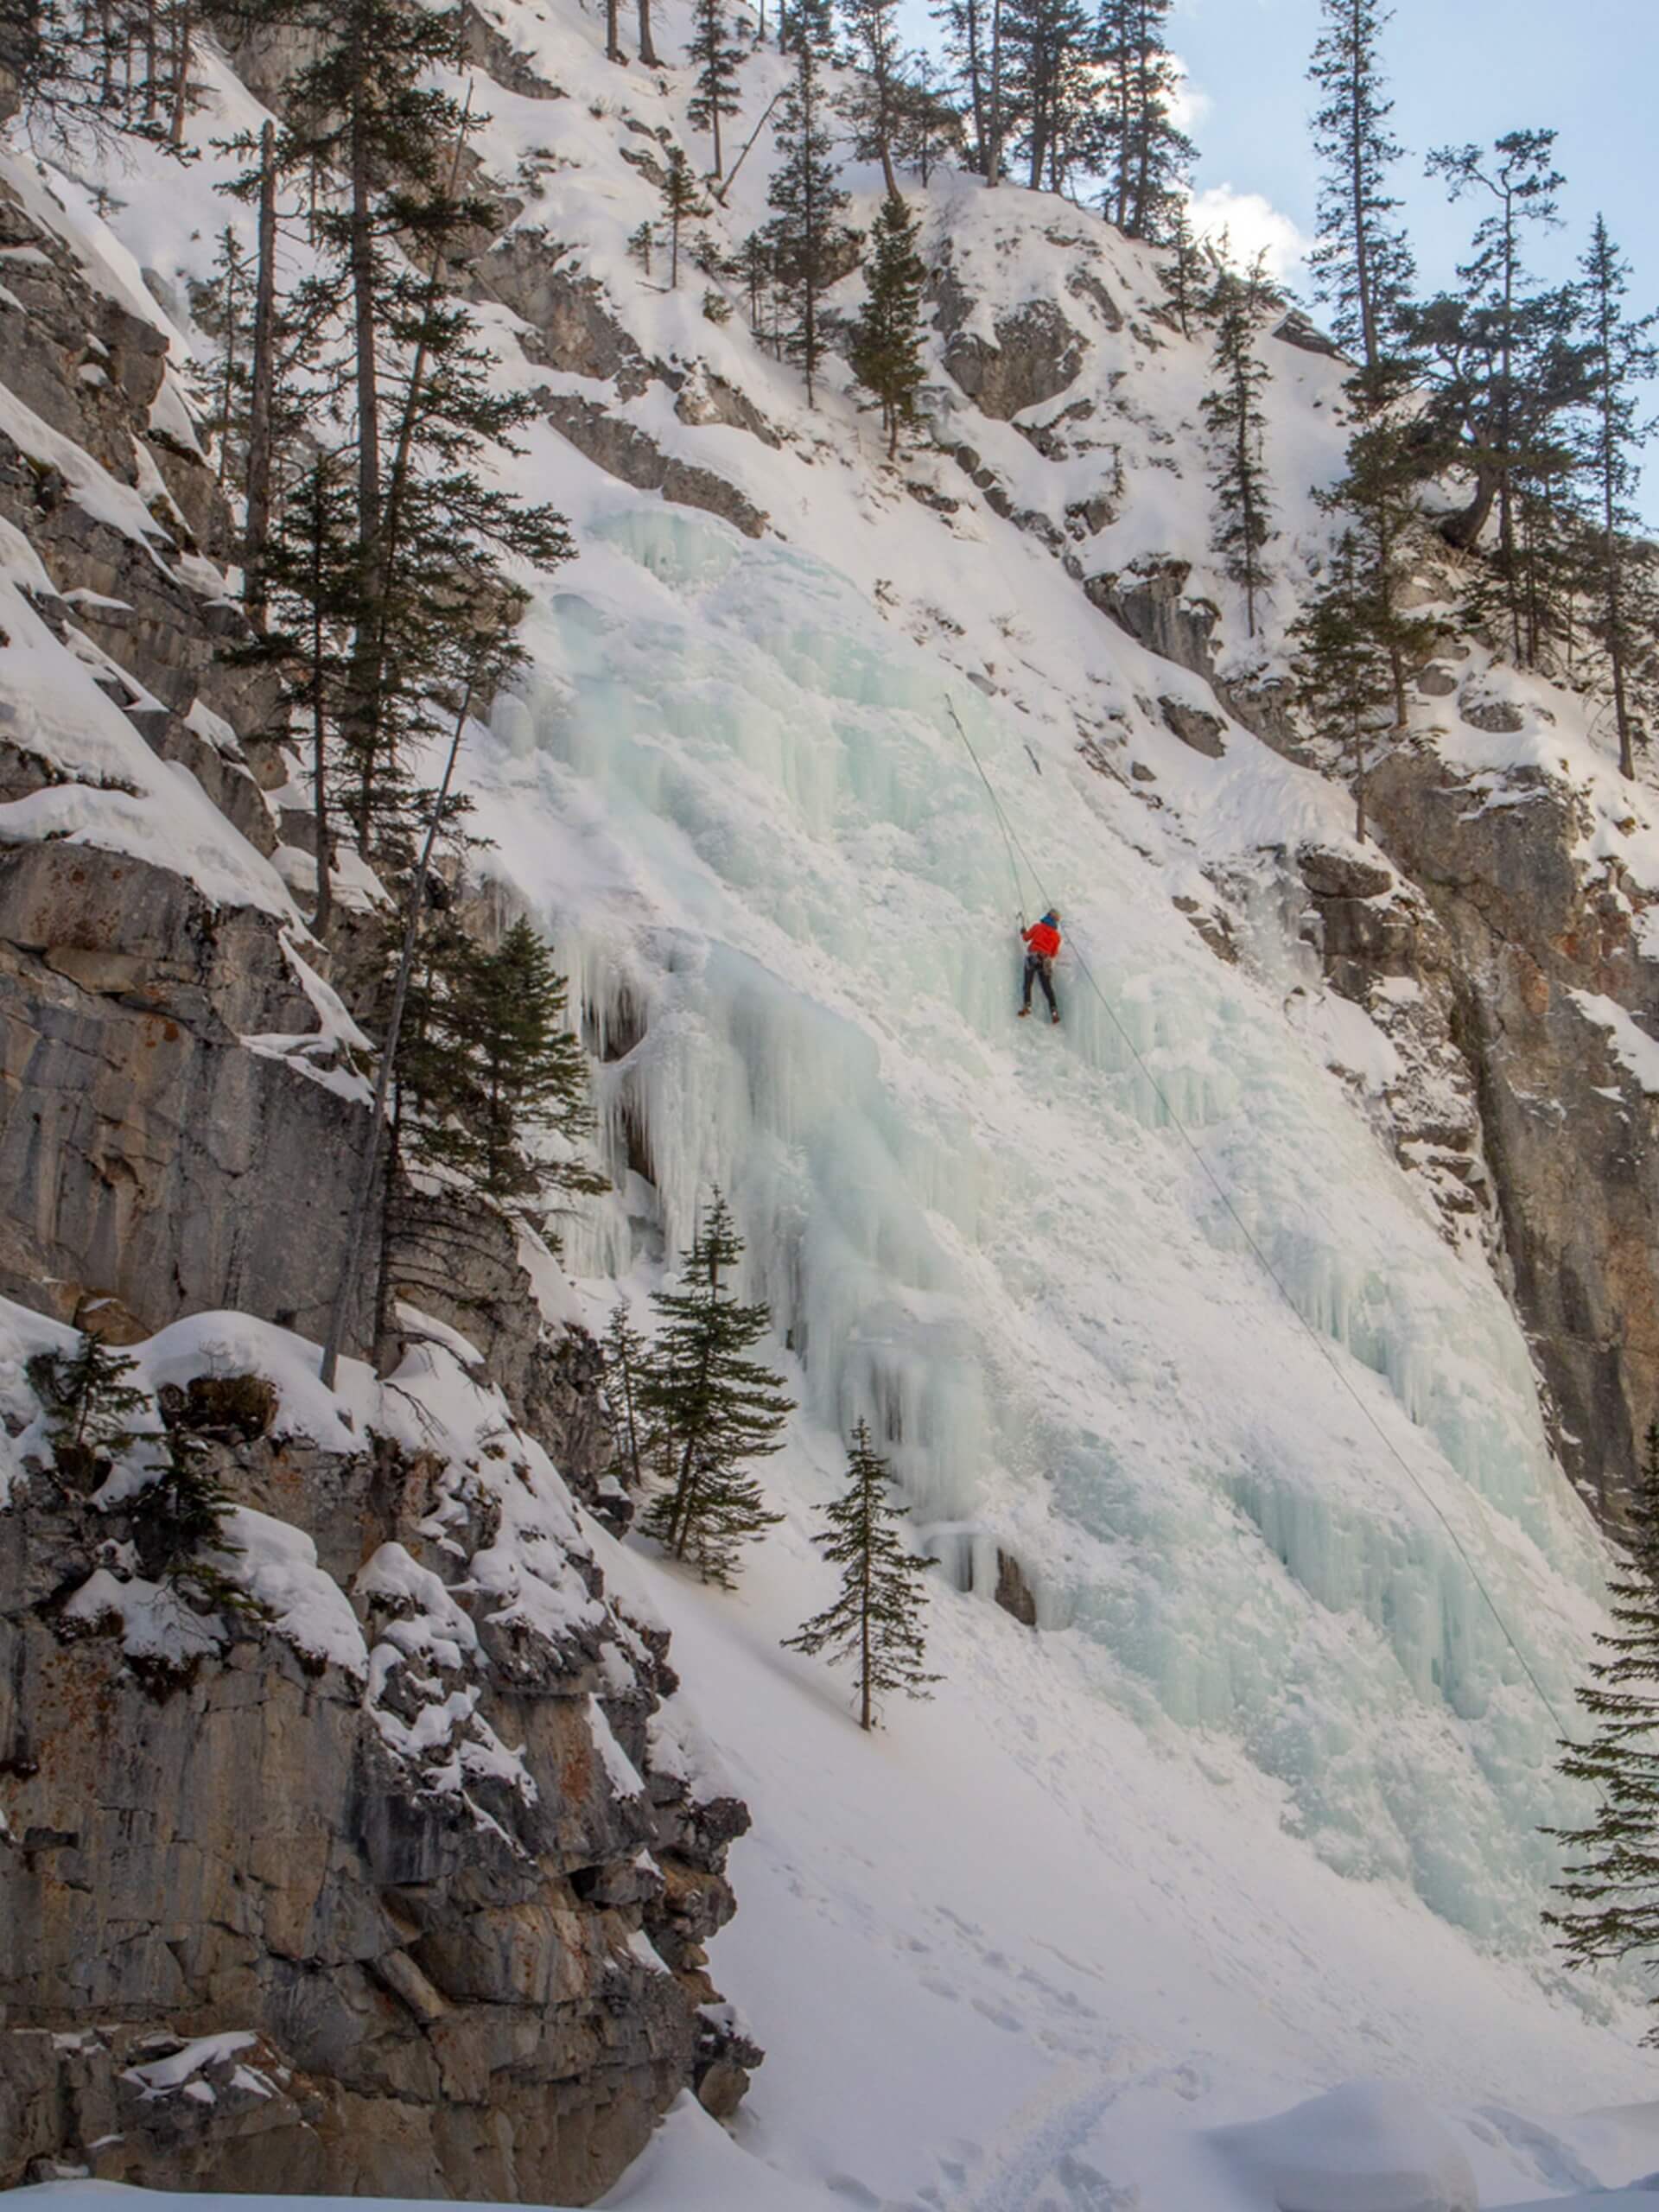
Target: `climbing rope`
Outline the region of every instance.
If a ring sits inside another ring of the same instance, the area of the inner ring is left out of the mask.
[[[947,710],[984,786],[1001,829],[1014,891],[1016,909],[1023,922],[1025,908],[1024,894],[1015,856],[1014,842],[1011,827],[995,791],[957,714],[953,702],[946,697]],[[1042,893],[1038,883],[1039,899]],[[1033,871],[1033,881],[1038,881]]]
[[[1220,1178],[1183,1121],[1077,947],[1070,940],[1072,957],[1175,1130],[1212,1187],[1255,1261],[1389,1456],[1406,1476],[1440,1522],[1565,1747],[1573,1745],[1567,1726],[1506,1621],[1496,1600],[1448,1515],[1378,1421],[1338,1361],[1332,1347],[1301,1312],[1282,1277],[1251,1231]],[[1012,857],[1016,851],[1023,860],[1046,908],[1049,904],[1039,872],[1005,812],[993,785],[948,697],[947,709],[985,787]]]

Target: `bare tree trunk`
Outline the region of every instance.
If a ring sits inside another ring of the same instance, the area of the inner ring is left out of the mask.
[[[231,436],[232,412],[234,400],[236,359],[236,250],[234,232],[227,227],[225,236],[227,264],[225,289],[226,360],[222,393],[219,450],[216,476],[219,486],[223,488],[226,482]]]
[[[992,26],[989,101],[989,142],[988,150],[987,186],[995,188],[1001,181],[1002,137],[1002,0],[992,0]]]
[[[374,785],[378,681],[372,648],[383,588],[381,447],[372,173],[365,107],[372,58],[367,48],[362,9],[353,8],[349,188],[350,198],[349,264],[353,298],[357,463],[359,615],[344,719],[359,756],[359,785],[356,824],[359,849],[368,856]]]
[[[769,103],[742,149],[729,174],[715,186],[714,196],[723,207],[726,203],[726,195],[743,163],[783,95],[781,89]]]
[[[625,62],[626,58],[621,50],[620,41],[620,0],[607,0],[607,34],[606,52],[607,60],[616,63]]]
[[[188,110],[189,73],[193,55],[194,14],[191,0],[183,0],[177,15],[176,48],[172,111],[169,129],[169,143],[175,148],[182,145]]]
[[[1360,717],[1356,715],[1353,725],[1354,782],[1356,805],[1356,839],[1362,843],[1367,841],[1366,775],[1363,728]]]
[[[270,518],[276,341],[276,168],[274,125],[267,121],[262,134],[256,305],[247,467],[246,508],[244,554],[244,599],[249,616],[257,630],[265,629],[267,592],[264,566]]]
[[[651,13],[652,0],[638,0],[638,13],[639,58],[643,65],[655,68],[662,66],[652,41]]]
[[[314,934],[324,943],[332,921],[331,830],[327,791],[327,712],[321,677],[325,648],[320,575],[322,518],[319,515],[313,594],[313,798],[317,878],[316,901],[311,925]]]
[[[867,1732],[872,1728],[873,1711],[871,1675],[870,1620],[872,1599],[868,1545],[870,1540],[867,1531],[861,1582],[860,1683],[861,1692],[861,1727]]]
[[[1476,492],[1468,505],[1441,524],[1441,533],[1448,543],[1461,550],[1472,550],[1477,544],[1489,520],[1498,493],[1498,474],[1478,465],[1476,470]]]

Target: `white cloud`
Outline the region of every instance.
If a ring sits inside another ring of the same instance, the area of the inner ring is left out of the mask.
[[[1261,194],[1238,191],[1229,183],[1195,193],[1190,202],[1191,220],[1200,237],[1212,237],[1227,231],[1236,258],[1249,261],[1259,251],[1265,253],[1269,275],[1285,283],[1301,276],[1312,244],[1294,222]]]
[[[1211,96],[1193,83],[1185,62],[1173,56],[1177,74],[1171,92],[1169,104],[1171,118],[1178,128],[1188,136],[1194,136],[1198,132],[1212,111],[1213,102]]]

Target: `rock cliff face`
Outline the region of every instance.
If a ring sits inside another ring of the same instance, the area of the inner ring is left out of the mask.
[[[158,2185],[587,2202],[610,2184],[682,2089],[728,2114],[759,2057],[708,1980],[703,1945],[734,1908],[723,1862],[748,1817],[689,1751],[664,1634],[612,1599],[573,1498],[620,1522],[589,1337],[544,1318],[504,1222],[397,1185],[382,1393],[359,1365],[349,1407],[271,1379],[315,1369],[368,1122],[359,1033],[327,977],[353,970],[353,911],[332,950],[311,938],[285,886],[309,880],[290,761],[268,732],[271,703],[232,651],[243,632],[215,562],[233,550],[232,521],[194,444],[156,324],[100,286],[42,207],[0,190],[7,412],[0,429],[0,569],[24,678],[0,713],[0,2186],[71,2171]],[[58,1465],[23,1365],[80,1319],[144,1360],[155,1433],[92,1482]],[[224,1549],[190,1561],[158,1535],[168,1464],[182,1456],[224,1493]],[[384,1210],[377,1206],[349,1350],[372,1352]]]
[[[1500,805],[1427,747],[1407,747],[1382,766],[1374,785],[1378,836],[1440,923],[1452,989],[1452,1033],[1470,1071],[1517,1307],[1529,1330],[1562,1463],[1605,1511],[1614,1511],[1659,1400],[1659,1166],[1656,1065],[1649,1059],[1650,1027],[1659,1014],[1659,974],[1641,950],[1639,931],[1648,901],[1611,866],[1586,866],[1580,856],[1586,825],[1570,784],[1542,774],[1510,778]]]
[[[686,2082],[722,2113],[740,2096],[754,2050],[715,2012],[702,1946],[732,1911],[724,1852],[747,1824],[742,1806],[696,1782],[671,1705],[664,1642],[612,1601],[556,1474],[486,1389],[474,1434],[445,1433],[429,1384],[459,1370],[446,1344],[413,1354],[398,1376],[405,1402],[429,1406],[424,1446],[388,1433],[397,1408],[377,1399],[358,1449],[320,1446],[261,1378],[190,1374],[189,1353],[167,1355],[161,1439],[234,1499],[207,1583],[188,1583],[147,1487],[123,1473],[92,1491],[25,1430],[0,1559],[0,1770],[8,1778],[3,1906],[15,1936],[0,1974],[0,2178],[10,2183],[71,2167],[131,2183],[585,2202],[608,2184]],[[288,1350],[273,1332],[254,1348],[280,1369]]]

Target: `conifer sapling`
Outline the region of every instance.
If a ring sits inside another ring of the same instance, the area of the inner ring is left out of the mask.
[[[895,457],[901,428],[915,421],[917,397],[926,378],[921,354],[923,292],[926,273],[915,249],[919,224],[898,194],[886,198],[871,232],[873,255],[867,269],[868,296],[854,332],[850,357],[855,375],[880,403],[889,459]]]
[[[83,1332],[73,1352],[42,1351],[31,1357],[25,1365],[29,1383],[48,1409],[48,1427],[58,1471],[80,1487],[89,1487],[137,1438],[132,1419],[150,1405],[149,1393],[125,1379],[137,1371],[138,1361],[109,1346],[91,1332]]]
[[[1577,1690],[1578,1702],[1593,1726],[1588,1741],[1564,1744],[1559,1772],[1595,1789],[1600,1802],[1595,1816],[1582,1828],[1550,1831],[1569,1853],[1569,1862],[1554,1891],[1566,1903],[1543,1915],[1572,1967],[1635,1955],[1651,1959],[1659,1948],[1659,1423],[1651,1424],[1624,1527],[1616,1538],[1618,1557],[1609,1586],[1610,1628],[1595,1638],[1605,1656],[1592,1664],[1590,1681]],[[1659,2044],[1659,2026],[1643,2039]]]
[[[745,1249],[718,1189],[683,1265],[678,1290],[655,1293],[652,1300],[664,1324],[652,1347],[638,1392],[639,1406],[660,1433],[669,1486],[652,1501],[642,1526],[673,1558],[694,1560],[704,1580],[732,1587],[741,1547],[782,1517],[766,1508],[748,1463],[781,1450],[788,1416],[794,1409],[777,1375],[745,1356],[772,1325],[766,1305],[741,1303],[728,1281]]]
[[[940,1677],[925,1670],[925,1573],[933,1561],[911,1550],[899,1527],[910,1510],[892,1502],[888,1462],[874,1452],[868,1425],[861,1421],[848,1452],[848,1488],[823,1510],[827,1527],[813,1537],[829,1563],[842,1569],[841,1588],[835,1600],[784,1643],[810,1656],[827,1651],[831,1662],[853,1665],[861,1728],[868,1731],[878,1724],[880,1699],[895,1692],[923,1699]]]

